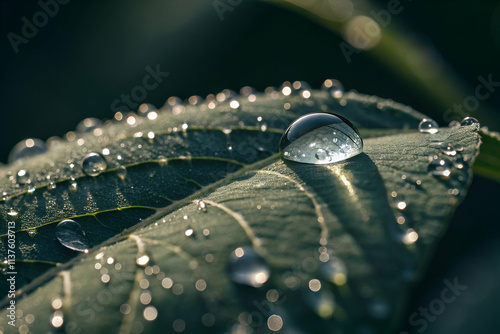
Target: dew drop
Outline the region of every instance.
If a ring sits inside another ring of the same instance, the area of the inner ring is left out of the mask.
[[[363,142],[358,131],[350,121],[341,116],[329,113],[311,113],[303,116],[294,121],[285,132],[280,141],[280,152],[283,159],[304,163],[315,164],[321,164],[332,163],[342,161],[361,153],[363,149]]]
[[[231,279],[236,283],[256,287],[260,287],[269,279],[270,271],[263,257],[250,247],[240,247],[231,253],[229,263],[229,270]]]
[[[18,212],[12,208],[11,207],[7,214],[8,216],[9,221],[17,221],[18,217]]]
[[[187,228],[185,231],[185,236],[190,237],[194,236],[194,230],[191,228]]]
[[[72,194],[75,193],[77,191],[78,185],[76,180],[74,176],[71,176],[70,178],[68,190],[70,191],[68,192]]]
[[[322,89],[330,93],[331,96],[335,98],[340,98],[343,96],[344,92],[344,88],[341,82],[337,80],[333,79],[327,79],[323,82]]]
[[[121,180],[125,180],[127,176],[127,170],[125,166],[122,165],[117,168],[117,175]]]
[[[101,127],[103,123],[102,122],[102,121],[96,118],[86,118],[83,120],[77,125],[76,130],[81,133],[86,133],[94,131],[96,129]]]
[[[91,245],[80,225],[80,224],[73,220],[68,219],[57,224],[56,230],[56,236],[60,243],[64,246],[70,249],[77,251],[83,252],[87,252]]]
[[[462,126],[467,126],[475,124],[477,124],[477,127],[481,126],[480,125],[479,121],[475,118],[471,117],[467,117],[463,119],[460,124]]]
[[[438,131],[439,126],[438,126],[437,122],[431,119],[424,118],[419,124],[418,127],[420,132],[423,133],[427,133],[434,134],[438,132],[439,130]]]
[[[445,154],[450,156],[454,156],[457,154],[457,150],[450,144],[442,144],[440,147],[441,152]]]
[[[158,156],[157,160],[159,165],[162,167],[166,166],[168,163],[168,159],[165,157],[161,155],[159,156]]]
[[[29,228],[27,231],[28,235],[31,237],[32,237],[36,236],[37,232],[38,231],[34,228]]]
[[[149,113],[154,112],[158,111],[157,110],[156,106],[152,105],[154,104],[146,103],[142,103],[139,107],[137,111],[137,115],[141,117],[148,117],[149,119]]]
[[[136,259],[136,264],[142,267],[146,266],[149,263],[150,259],[148,255],[138,255]]]
[[[428,171],[431,175],[443,177],[447,178],[450,176],[451,172],[451,168],[452,166],[450,162],[446,159],[440,158],[436,156],[435,156],[433,157],[432,157],[428,167]]]
[[[16,174],[16,182],[21,185],[26,185],[24,184],[30,183],[30,173],[23,169],[20,169]]]
[[[207,211],[205,202],[203,201],[199,201],[198,204],[198,210],[205,212]]]
[[[453,161],[453,165],[458,169],[463,169],[465,165],[466,160],[467,161],[461,154],[457,154],[454,158]]]
[[[448,126],[451,128],[455,128],[460,126],[460,122],[456,120],[454,120],[450,122]]]
[[[47,151],[46,143],[41,140],[33,138],[30,138],[23,140],[14,146],[10,152],[8,158],[9,164],[17,160],[26,158],[38,155],[43,153]]]
[[[105,158],[99,153],[98,153],[93,152],[88,154],[83,158],[82,163],[82,169],[85,173],[86,174],[93,177],[98,176],[99,174],[107,169],[107,163]]]

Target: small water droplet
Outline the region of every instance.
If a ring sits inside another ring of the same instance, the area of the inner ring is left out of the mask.
[[[150,260],[149,256],[144,254],[145,255],[141,255],[137,256],[136,260],[136,264],[142,267],[146,266],[149,262]]]
[[[460,122],[458,121],[454,120],[450,122],[448,126],[451,128],[455,128],[460,126]]]
[[[168,163],[168,159],[165,157],[160,155],[159,157],[158,155],[157,161],[158,159],[158,164],[162,167],[166,166]]]
[[[419,124],[418,127],[420,132],[423,133],[427,133],[434,134],[438,132],[439,131],[439,127],[436,121],[429,119],[424,118]]]
[[[198,204],[198,210],[205,212],[207,211],[205,202],[201,201],[199,201]]]
[[[83,252],[87,252],[91,245],[86,236],[79,223],[75,221],[70,219],[66,219],[59,223],[56,227],[56,236],[60,243],[64,246],[70,249],[77,251]]]
[[[107,169],[107,163],[105,158],[99,153],[98,153],[93,152],[88,154],[83,158],[82,163],[82,169],[85,173],[86,174],[93,177],[98,176],[99,174]]]
[[[466,160],[460,153],[456,155],[453,160],[453,165],[458,169],[463,169],[467,160]]]
[[[101,127],[103,123],[102,122],[102,121],[96,118],[86,118],[83,120],[77,125],[76,130],[81,133],[86,133],[94,131],[96,129]]]
[[[125,166],[121,165],[117,168],[117,175],[121,180],[125,180],[127,176],[127,170]]]
[[[156,112],[157,110],[156,106],[152,105],[154,104],[146,103],[142,103],[139,107],[137,111],[137,115],[141,117],[148,117],[149,119],[149,114],[152,112]]]
[[[74,176],[70,176],[69,185],[68,189],[71,194],[75,193],[76,192],[78,187],[77,182]]]
[[[31,237],[32,237],[36,236],[37,232],[38,231],[34,228],[29,228],[27,231],[28,235]]]
[[[8,158],[9,164],[17,160],[26,158],[38,155],[46,152],[47,150],[46,144],[42,140],[34,138],[30,138],[23,140],[14,146],[10,152]]]
[[[30,182],[30,173],[23,169],[20,169],[16,174],[16,182],[21,185],[24,185]]]
[[[407,245],[410,245],[414,243],[418,240],[419,236],[417,232],[414,229],[410,228],[405,233],[402,239],[403,243]]]
[[[429,164],[428,169],[429,174],[436,176],[444,177],[447,178],[450,176],[451,172],[451,168],[452,166],[450,162],[446,159],[441,158],[436,156],[432,156]]]
[[[463,119],[460,124],[462,126],[467,126],[477,124],[477,127],[481,126],[480,125],[479,121],[476,118],[472,117],[467,117]]]
[[[270,271],[263,257],[250,247],[240,247],[231,253],[229,264],[229,270],[231,279],[238,284],[242,284],[254,287],[260,287],[269,279]]]
[[[190,237],[192,237],[194,234],[194,230],[191,228],[187,228],[185,231],[185,236]]]
[[[455,156],[457,154],[457,150],[452,146],[454,145],[449,144],[445,144],[443,143],[440,147],[441,152],[442,152],[447,155],[451,156]]]
[[[342,116],[329,113],[311,113],[303,116],[294,121],[285,132],[281,139],[280,146],[280,152],[283,159],[299,162],[313,164],[323,164],[336,162],[345,160],[361,153],[363,149],[363,142],[357,130],[353,124]]]
[[[7,214],[8,216],[9,221],[17,221],[18,217],[18,212],[12,208],[11,207]]]
[[[322,89],[330,93],[331,96],[335,98],[340,98],[343,96],[344,92],[344,88],[341,82],[337,80],[333,79],[329,79],[325,80],[322,86]]]

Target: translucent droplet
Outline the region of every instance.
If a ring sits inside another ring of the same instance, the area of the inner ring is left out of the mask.
[[[294,121],[285,132],[280,141],[280,152],[283,159],[299,162],[313,164],[321,164],[332,163],[345,160],[361,153],[363,149],[363,142],[358,131],[350,121],[341,116],[329,113],[311,113],[303,116]]]
[[[121,180],[125,180],[125,179],[127,176],[127,170],[125,166],[122,165],[117,168],[117,175]]]
[[[330,93],[331,96],[335,98],[340,98],[343,96],[344,92],[344,88],[341,82],[337,80],[333,79],[329,79],[325,80],[322,86],[322,89]]]
[[[460,124],[462,126],[467,126],[475,124],[477,124],[477,127],[481,126],[480,125],[479,121],[475,118],[471,117],[467,117],[463,119]]]
[[[432,159],[429,164],[428,169],[429,174],[431,174],[435,176],[439,176],[447,178],[450,176],[452,164],[446,159],[440,158],[436,156],[435,156],[430,159]]]
[[[194,234],[194,230],[191,228],[187,228],[185,231],[185,236],[190,237],[192,237]]]
[[[31,237],[32,237],[36,236],[37,232],[38,231],[34,228],[31,228],[27,230],[28,235]]]
[[[439,127],[436,121],[429,119],[424,118],[419,124],[418,128],[421,133],[427,133],[434,134],[438,132],[439,131],[438,129]]]
[[[158,164],[162,167],[166,166],[168,163],[168,159],[165,157],[160,155],[159,157],[158,155],[157,161],[158,159]]]
[[[91,132],[96,129],[101,127],[103,123],[102,122],[102,121],[96,118],[86,118],[83,120],[77,125],[76,130],[81,133],[84,133]]]
[[[56,236],[60,243],[64,246],[70,249],[77,251],[83,252],[87,252],[91,245],[80,225],[80,224],[73,220],[68,219],[57,224],[56,230]]]
[[[8,159],[9,163],[11,163],[17,160],[26,158],[38,155],[43,153],[47,151],[46,143],[41,140],[33,138],[30,138],[23,140],[14,146],[12,150],[10,151]]]
[[[10,208],[10,209],[7,213],[9,221],[17,221],[18,217],[18,212],[12,208]]]
[[[454,158],[453,161],[453,165],[458,169],[463,169],[465,165],[466,160],[467,161],[461,154],[457,154]]]
[[[450,144],[442,144],[440,147],[441,152],[442,152],[447,155],[451,156],[455,156],[457,154],[457,150]]]
[[[205,202],[201,201],[199,201],[198,204],[198,210],[205,212],[207,211]]]
[[[137,113],[138,116],[144,117],[148,117],[148,114],[151,112],[157,111],[157,107],[152,104],[148,103],[142,103],[139,107]]]
[[[74,193],[76,192],[78,187],[77,182],[74,176],[71,176],[69,182],[69,188],[68,186],[69,193],[73,194]]]
[[[150,260],[149,256],[144,254],[145,255],[141,255],[137,256],[136,260],[136,264],[143,267],[147,265],[148,264]]]
[[[455,128],[460,126],[460,122],[456,120],[454,120],[450,122],[448,126],[451,128]]]
[[[240,247],[231,253],[229,264],[229,270],[231,279],[238,284],[242,284],[254,287],[260,287],[269,279],[270,271],[263,257],[256,252],[252,247]]]
[[[194,96],[189,97],[188,102],[189,104],[194,106],[202,104],[204,101],[204,99],[200,96],[196,95],[192,95]]]
[[[99,153],[92,152],[92,153],[87,154],[82,161],[82,169],[85,173],[86,174],[93,177],[98,176],[99,174],[107,169],[107,163],[105,158]]]
[[[16,174],[16,182],[21,185],[24,185],[30,182],[30,173],[23,169],[20,169]]]

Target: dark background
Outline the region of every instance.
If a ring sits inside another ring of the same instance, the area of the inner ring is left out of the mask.
[[[1,38],[0,43],[1,75],[0,100],[0,162],[6,162],[9,150],[23,138],[32,137],[46,139],[54,135],[62,136],[85,117],[112,118],[111,102],[141,83],[147,66],[156,67],[171,74],[143,100],[161,107],[169,96],[178,96],[184,99],[195,94],[203,96],[228,88],[238,91],[245,84],[261,90],[268,86],[279,86],[284,80],[305,80],[318,89],[325,78],[337,78],[349,89],[394,99],[431,116],[443,125],[443,108],[421,94],[415,86],[389,70],[368,52],[353,55],[353,61],[348,65],[340,49],[341,37],[298,14],[264,2],[245,0],[220,20],[211,1],[196,0],[144,1],[72,1],[59,7],[59,11],[28,43],[20,45],[18,55],[14,51],[7,37],[9,31],[21,35],[22,17],[30,19],[40,8],[36,1],[0,1]],[[428,325],[439,333],[443,326],[456,325],[450,332],[489,331],[500,310],[500,295],[497,285],[500,263],[498,215],[494,211],[500,188],[498,183],[476,176],[466,200],[458,210],[450,229],[440,245],[427,277],[417,290],[408,315],[440,294],[444,278],[451,280],[456,276],[470,286],[462,299],[447,307],[444,313]],[[457,74],[452,80],[458,80],[472,92],[478,82],[477,77],[491,75],[500,82],[500,4],[496,1],[402,1],[406,9],[394,19],[411,34],[426,40],[431,51]],[[496,91],[488,100],[481,102],[497,112],[491,116],[490,129],[499,131],[500,92]],[[386,6],[386,1],[372,1],[379,9]]]

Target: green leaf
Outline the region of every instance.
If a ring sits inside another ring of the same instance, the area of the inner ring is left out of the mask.
[[[285,329],[308,333],[341,332],[370,328],[378,332],[395,330],[412,287],[424,273],[427,261],[454,210],[465,194],[471,177],[471,165],[477,154],[480,141],[474,126],[444,129],[433,135],[419,133],[416,128],[423,115],[394,102],[348,92],[342,99],[333,99],[325,92],[314,91],[311,98],[259,95],[253,103],[241,97],[239,110],[232,110],[227,102],[210,109],[207,105],[182,107],[182,112],[163,110],[155,120],[136,117],[134,122],[108,122],[101,133],[69,135],[70,141],[62,141],[43,155],[2,167],[0,174],[13,176],[21,167],[37,178],[34,193],[12,186],[13,178],[1,177],[0,189],[8,189],[10,198],[2,203],[2,220],[8,221],[8,208],[13,207],[19,213],[16,225],[17,309],[23,311],[16,323],[41,332],[56,332],[63,328],[67,333],[110,332],[130,333],[147,332],[220,332],[253,328],[263,332],[279,326],[281,320]],[[281,161],[277,152],[281,133],[299,115],[320,110],[341,114],[358,126],[365,142],[364,153],[341,163],[326,165],[307,165]],[[270,279],[258,288],[233,283],[228,262],[234,250],[241,247],[251,247],[264,258],[270,271]],[[467,160],[462,169],[453,168],[450,177],[440,178],[428,174],[429,155],[443,155],[436,145],[441,142],[464,146],[462,154]],[[63,247],[55,237],[55,224],[69,218],[79,222],[94,247],[86,254],[78,254]],[[87,152],[101,152],[105,148],[109,150],[107,171],[94,178],[71,166],[73,160],[78,164]],[[2,254],[7,254],[7,223],[0,226]],[[127,177],[123,180],[117,176],[116,167],[127,167]],[[71,176],[76,177],[77,191],[71,192],[69,186]],[[2,319],[6,319],[8,298],[3,300]],[[199,200],[206,204],[206,211],[199,210]],[[56,179],[55,188],[47,186]],[[51,264],[57,266],[44,273]]]
[[[474,166],[474,172],[480,175],[485,176],[500,182],[500,159],[498,156],[498,152],[500,152],[500,135],[496,132],[491,132],[485,129],[481,129],[480,133],[482,142],[480,153],[476,162]]]

